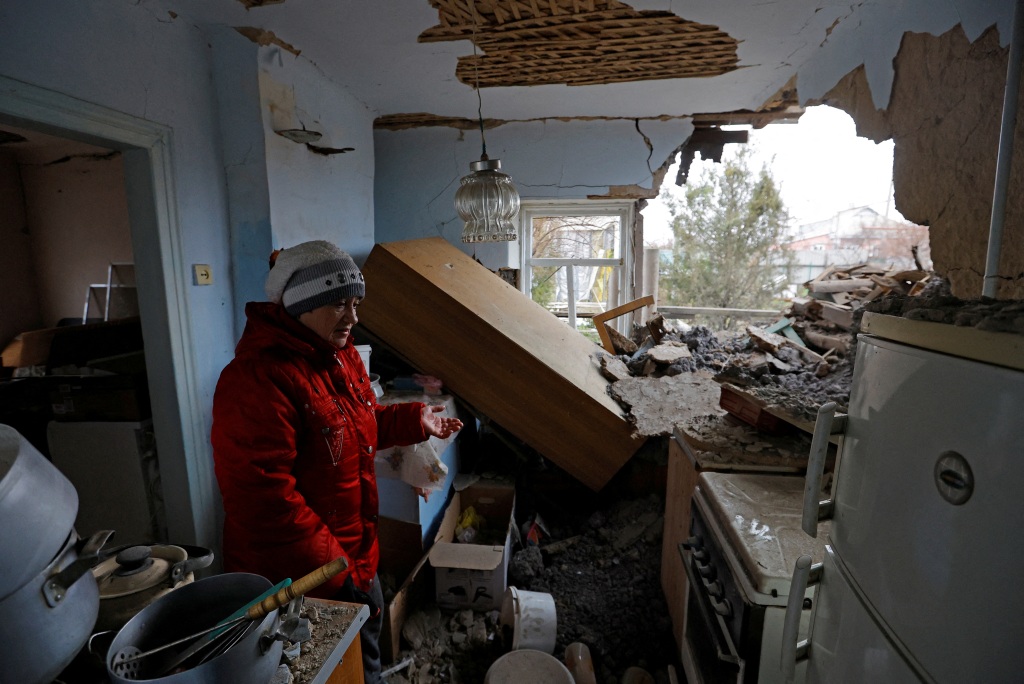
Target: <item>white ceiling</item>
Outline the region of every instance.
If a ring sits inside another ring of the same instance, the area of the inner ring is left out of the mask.
[[[820,97],[849,71],[864,63],[877,107],[886,106],[893,76],[891,65],[904,31],[942,33],[961,23],[971,41],[994,22],[1000,24],[1002,44],[1007,43],[1014,4],[1012,0],[872,0],[855,2],[828,0],[688,0],[638,0],[628,4],[636,10],[669,10],[687,20],[713,25],[738,40],[739,69],[720,76],[571,87],[555,85],[482,89],[484,117],[517,120],[551,117],[657,117],[757,109],[796,75],[800,101]],[[270,30],[379,115],[425,113],[441,116],[476,118],[477,100],[472,88],[454,78],[457,59],[474,53],[471,42],[418,43],[418,34],[438,23],[438,12],[425,0],[293,0],[247,9],[240,0],[143,0],[148,7],[177,14],[177,20]]]

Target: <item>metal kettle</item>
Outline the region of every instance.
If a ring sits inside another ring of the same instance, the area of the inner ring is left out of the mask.
[[[91,569],[98,585],[100,598],[98,615],[94,631],[98,632],[119,629],[135,615],[158,598],[194,580],[194,571],[211,565],[214,555],[209,549],[184,545],[155,544],[151,545],[136,545],[121,549],[117,554]]]

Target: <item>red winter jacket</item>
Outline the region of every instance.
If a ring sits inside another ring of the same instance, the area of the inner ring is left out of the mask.
[[[224,505],[223,563],[225,571],[257,573],[274,582],[301,577],[342,554],[349,560],[349,570],[310,594],[327,598],[333,596],[351,573],[355,585],[366,592],[378,566],[378,495],[373,459],[378,448],[417,443],[427,438],[420,422],[421,402],[382,406],[378,404],[357,351],[351,343],[339,350],[288,314],[280,304],[252,302],[246,305],[247,324],[233,359],[222,372],[214,395],[212,435],[215,469]]]

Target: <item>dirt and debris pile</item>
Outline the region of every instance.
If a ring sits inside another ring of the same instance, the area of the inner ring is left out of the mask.
[[[965,300],[952,296],[948,280],[936,279],[917,296],[890,294],[864,306],[863,310],[915,320],[971,327],[986,331],[1024,334],[1024,300],[997,300],[985,299]]]
[[[811,420],[822,403],[833,401],[843,410],[848,404],[852,372],[853,332],[790,307],[773,325],[763,328],[748,326],[744,332],[716,332],[704,326],[682,326],[677,329],[667,325],[660,317],[634,334],[638,339],[637,351],[628,356],[604,357],[601,363],[606,376],[614,380],[609,393],[629,409],[629,418],[642,436],[668,434],[697,415],[714,415],[718,407],[731,408],[719,399],[720,385],[727,385],[755,398],[759,403],[773,405],[803,421]],[[704,392],[666,380],[684,374],[707,377],[713,381],[696,383],[706,388]],[[687,410],[663,411],[666,405],[673,405],[670,397],[677,393]],[[687,350],[686,354],[657,354],[658,349]],[[629,377],[620,373],[623,366],[629,371]],[[648,332],[656,328],[659,335]]]
[[[358,609],[351,604],[330,603],[306,597],[300,614],[309,621],[310,638],[298,644],[289,644],[284,653],[282,669],[275,680],[275,684],[279,681],[289,684],[307,684],[315,679],[321,672],[324,665],[357,616]]]
[[[589,511],[589,516],[552,514],[548,519],[532,521],[544,528],[538,543],[518,547],[510,561],[508,583],[522,590],[551,594],[556,608],[557,636],[553,655],[561,661],[569,644],[580,642],[589,648],[599,682],[618,682],[629,667],[640,667],[655,676],[657,682],[668,682],[668,667],[677,668],[676,649],[660,580],[664,497],[653,494]],[[409,663],[388,678],[390,684],[482,683],[488,667],[511,647],[512,635],[508,624],[502,625],[500,612],[443,611],[431,605],[413,613],[403,627],[403,640],[408,649],[402,652],[398,661]]]

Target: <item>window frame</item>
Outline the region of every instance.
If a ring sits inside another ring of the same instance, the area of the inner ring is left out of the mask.
[[[634,248],[637,209],[634,200],[565,199],[523,200],[519,212],[520,276],[519,285],[522,292],[532,299],[532,271],[534,267],[568,267],[567,280],[572,297],[568,301],[567,323],[574,329],[578,329],[575,295],[572,291],[571,269],[575,266],[611,266],[615,275],[616,285],[615,301],[609,301],[609,309],[633,300],[634,282]],[[559,216],[603,216],[616,217],[620,220],[619,258],[532,258],[532,226],[534,218]],[[608,322],[621,333],[627,334],[628,316],[623,316]]]

